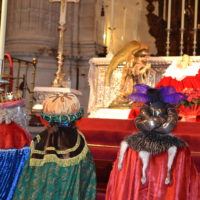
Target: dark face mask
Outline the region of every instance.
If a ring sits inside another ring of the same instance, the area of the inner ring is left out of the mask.
[[[158,90],[156,89],[151,89],[153,88],[147,90],[147,95],[149,99],[149,103],[163,102],[162,98]]]

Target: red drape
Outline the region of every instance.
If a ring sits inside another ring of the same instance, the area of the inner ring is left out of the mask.
[[[187,88],[200,89],[200,76],[198,73],[198,75],[191,77],[193,76],[189,76],[180,81],[177,80],[170,77],[164,77],[157,83],[156,88],[158,88],[162,86],[173,86],[178,92],[182,92],[183,90]]]
[[[167,161],[168,157],[167,152],[154,156],[150,157],[149,165],[146,172],[147,174],[147,181],[145,184],[141,184],[141,177],[142,163],[139,157],[137,152],[129,148],[125,155],[122,170],[117,170],[117,159],[114,164],[107,187],[106,196],[106,200],[195,200],[199,199],[198,194],[198,174],[196,169],[191,159],[190,151],[188,147],[184,147],[179,149],[176,156],[172,167],[171,176],[171,181],[170,185],[165,185],[164,181],[166,177],[167,167]]]
[[[20,149],[24,147],[25,146],[29,146],[31,141],[31,137],[28,135],[24,129],[14,122],[13,122],[9,124],[2,123],[1,125],[0,123],[0,149],[8,149],[13,148]]]

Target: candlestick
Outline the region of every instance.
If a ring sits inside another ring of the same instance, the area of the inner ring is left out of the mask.
[[[2,65],[4,58],[5,41],[5,39],[6,25],[7,9],[7,4],[8,0],[2,0],[1,14],[1,18],[0,33],[0,75],[2,72]]]

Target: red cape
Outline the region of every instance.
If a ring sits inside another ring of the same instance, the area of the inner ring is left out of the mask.
[[[25,146],[30,146],[31,138],[28,134],[24,129],[14,122],[9,123],[11,124],[6,124],[4,123],[0,124],[0,149],[8,149],[12,148],[19,149],[23,148]]]
[[[171,172],[171,182],[168,186],[164,182],[166,177],[167,167],[167,162],[168,156],[167,152],[155,156],[151,156],[148,167],[146,172],[147,176],[147,181],[145,184],[141,184],[142,163],[139,157],[137,152],[129,148],[125,154],[122,171],[117,169],[117,159],[114,164],[107,187],[106,196],[106,200],[198,200],[198,186],[199,182],[198,173],[192,161],[189,148],[184,146],[183,148],[179,149],[174,160]]]

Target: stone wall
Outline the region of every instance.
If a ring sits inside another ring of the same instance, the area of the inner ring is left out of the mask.
[[[51,3],[47,0],[9,0],[8,11],[6,41],[6,52],[16,57],[30,60],[34,57],[38,57],[38,66],[36,78],[36,86],[50,86],[57,68],[56,59],[57,51],[58,33],[57,29],[59,18],[59,3]],[[111,0],[80,0],[80,3],[68,3],[68,7],[66,29],[64,41],[64,47],[65,61],[63,69],[72,81],[72,87],[80,90],[84,94],[80,99],[83,107],[87,108],[89,92],[88,76],[89,66],[89,60],[93,57],[97,57],[104,52],[104,45],[109,45],[109,41],[106,44],[102,36],[103,31],[101,12],[102,4],[105,8],[104,25],[109,37],[110,15]],[[116,28],[114,38],[114,52],[116,52],[126,43],[132,40],[136,40],[143,41],[150,44],[151,51],[155,51],[152,38],[148,33],[148,29],[145,16],[146,10],[145,0],[129,0],[123,1],[119,0],[115,0],[115,16]],[[122,20],[124,7],[128,8],[127,9],[126,31],[123,31],[123,25]]]

